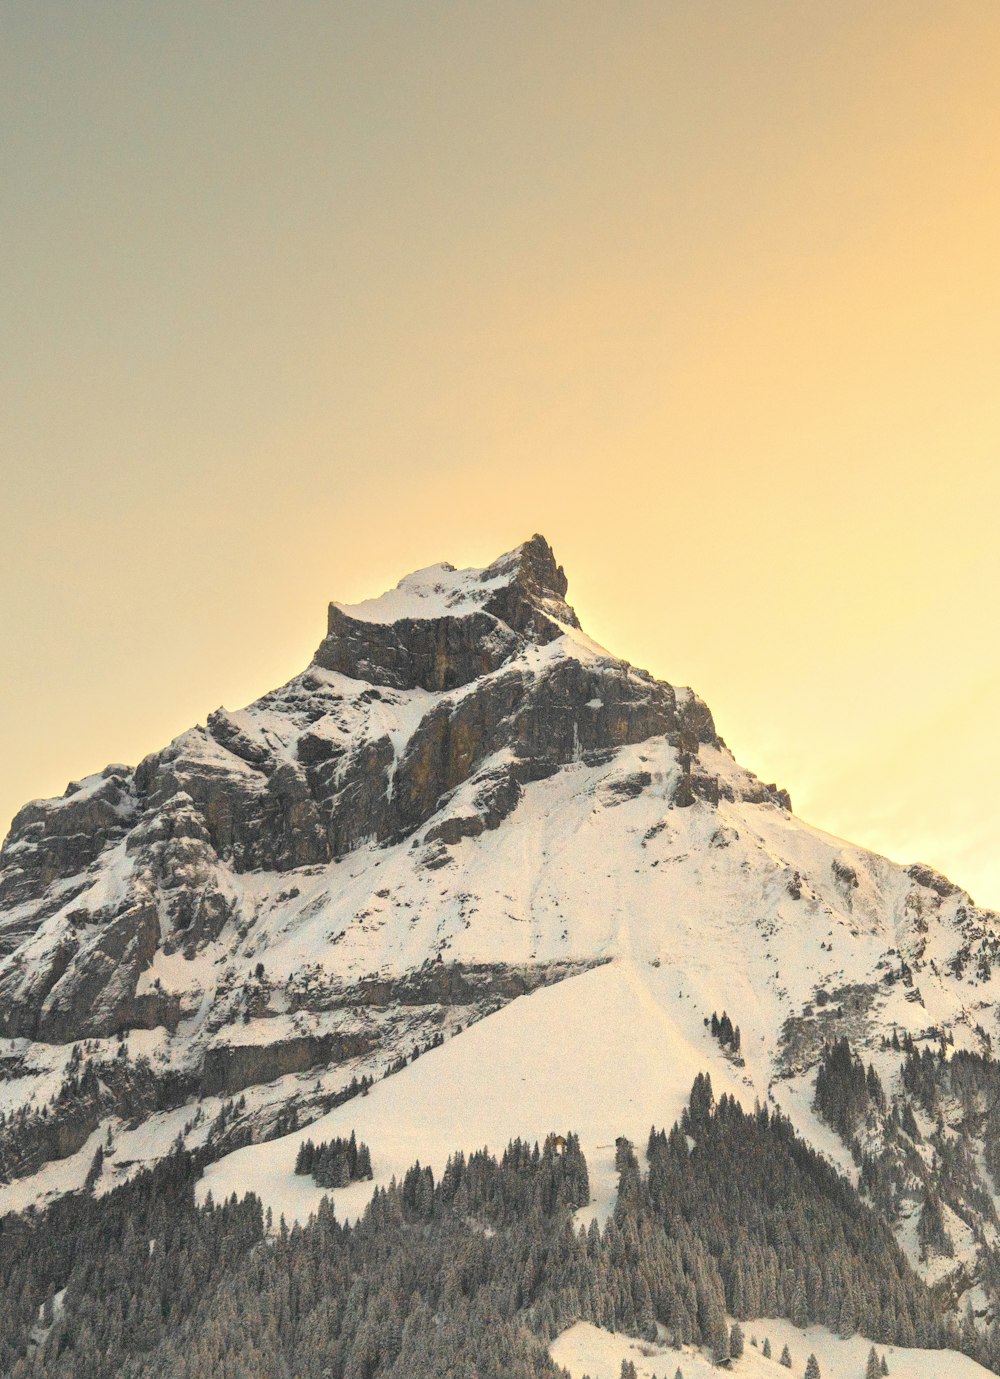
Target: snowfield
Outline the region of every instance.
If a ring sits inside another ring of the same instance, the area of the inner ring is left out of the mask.
[[[274,1221],[306,1221],[326,1192],[293,1171],[298,1145],[307,1138],[317,1142],[354,1133],[371,1148],[374,1182],[355,1183],[332,1194],[337,1215],[350,1220],[361,1214],[375,1187],[400,1178],[417,1159],[440,1175],[452,1151],[502,1150],[513,1137],[542,1142],[549,1132],[578,1132],[590,1173],[592,1204],[579,1218],[605,1220],[613,1208],[617,1179],[614,1168],[615,1138],[623,1134],[634,1141],[642,1155],[651,1125],[671,1125],[686,1104],[695,1075],[710,1066],[717,1094],[728,1091],[753,1106],[753,1093],[732,1070],[683,996],[670,996],[671,976],[622,958],[520,998],[372,1088],[298,1132],[272,1142],[243,1148],[210,1166],[198,1186],[200,1199],[254,1191],[273,1212]]]
[[[572,1379],[619,1379],[622,1361],[633,1362],[639,1379],[673,1379],[679,1368],[684,1379],[707,1379],[725,1372],[751,1379],[802,1378],[809,1355],[815,1353],[822,1379],[864,1379],[871,1342],[858,1336],[845,1340],[816,1325],[801,1331],[781,1319],[763,1319],[744,1323],[745,1345],[744,1355],[724,1371],[715,1366],[706,1355],[686,1346],[681,1352],[666,1346],[658,1347],[581,1322],[564,1331],[549,1347],[553,1360],[568,1370]],[[891,1379],[978,1379],[991,1373],[974,1361],[952,1351],[937,1351],[876,1345],[877,1354],[886,1358]],[[768,1360],[749,1341],[756,1336],[759,1346],[769,1337],[773,1356]],[[792,1359],[791,1371],[778,1363],[786,1343]]]

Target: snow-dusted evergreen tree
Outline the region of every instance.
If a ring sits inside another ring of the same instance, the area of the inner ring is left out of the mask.
[[[821,1379],[821,1371],[817,1360],[815,1354],[810,1354],[806,1366],[804,1374],[804,1379]]]
[[[837,1329],[838,1334],[843,1338],[850,1338],[857,1331],[857,1320],[855,1300],[849,1287],[844,1293],[841,1305]]]
[[[939,1255],[950,1258],[954,1256],[954,1245],[945,1225],[941,1201],[937,1193],[932,1190],[927,1190],[918,1221],[917,1233],[920,1246],[921,1258],[925,1259],[930,1255]]]
[[[85,1191],[91,1191],[103,1174],[104,1153],[103,1146],[99,1144],[96,1150],[84,1182]]]
[[[786,1368],[791,1369],[792,1367],[792,1358],[787,1344],[785,1344],[779,1361],[779,1364]]]

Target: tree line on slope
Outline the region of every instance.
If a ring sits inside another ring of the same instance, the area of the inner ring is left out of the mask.
[[[1000,1190],[1000,1066],[989,1053],[950,1050],[943,1039],[937,1048],[918,1049],[910,1036],[895,1036],[886,1044],[901,1055],[898,1092],[889,1100],[870,1064],[867,1072],[845,1038],[826,1046],[817,1075],[815,1105],[819,1114],[839,1133],[858,1164],[861,1191],[885,1219],[896,1224],[915,1211],[917,1236],[922,1258],[953,1258],[956,1248],[948,1219],[967,1228],[977,1251],[977,1275],[996,1313],[1000,1308],[1000,1254],[992,1242],[1000,1223],[993,1195]],[[956,1288],[969,1281],[968,1274],[958,1271]]]
[[[646,1174],[627,1140],[618,1144],[619,1194],[614,1214],[604,1227],[574,1228],[572,1213],[590,1199],[586,1161],[574,1134],[534,1146],[515,1140],[501,1156],[453,1154],[439,1179],[419,1163],[374,1198],[357,1224],[339,1223],[329,1197],[306,1226],[269,1228],[257,1198],[195,1205],[199,1159],[180,1148],[163,1164],[101,1198],[76,1195],[33,1217],[4,1218],[0,1237],[0,1373],[15,1379],[297,1379],[423,1379],[443,1374],[491,1379],[558,1379],[546,1346],[577,1319],[648,1338],[662,1325],[677,1345],[688,1341],[727,1357],[734,1338],[725,1315],[779,1314],[803,1325],[815,1319],[866,1330],[877,1342],[937,1346],[962,1342],[981,1359],[989,1348],[981,1336],[960,1337],[903,1258],[889,1232],[846,1182],[795,1136],[789,1122],[765,1109],[749,1115],[725,1097],[716,1106],[707,1077],[698,1078],[680,1125],[650,1134]]]

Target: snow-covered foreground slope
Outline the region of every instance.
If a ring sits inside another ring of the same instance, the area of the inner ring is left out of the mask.
[[[745,1324],[746,1346],[742,1357],[732,1363],[727,1372],[749,1379],[781,1379],[790,1375],[801,1378],[810,1354],[816,1355],[822,1379],[863,1379],[872,1342],[857,1336],[845,1340],[816,1325],[801,1331],[782,1319],[763,1319]],[[651,1345],[581,1322],[562,1333],[550,1346],[551,1357],[570,1372],[571,1379],[620,1379],[621,1365],[626,1360],[634,1363],[638,1379],[673,1379],[679,1368],[684,1379],[707,1379],[721,1372],[705,1354],[686,1346],[681,1352],[666,1346]],[[878,1357],[885,1356],[892,1379],[978,1379],[991,1373],[966,1356],[954,1352],[877,1345]],[[770,1339],[773,1356],[769,1359],[749,1343],[753,1335],[761,1346],[765,1337]],[[786,1344],[792,1360],[791,1370],[779,1364],[779,1359]]]
[[[374,1181],[357,1183],[333,1194],[335,1210],[343,1219],[359,1215],[376,1186],[386,1186],[418,1160],[439,1175],[452,1151],[502,1150],[515,1137],[542,1142],[548,1133],[578,1132],[589,1167],[593,1204],[580,1215],[606,1219],[615,1198],[615,1137],[623,1135],[643,1146],[651,1125],[670,1125],[678,1117],[698,1072],[710,1066],[717,1089],[753,1103],[753,1094],[715,1048],[690,1003],[672,991],[670,974],[622,958],[522,998],[409,1065],[402,1071],[302,1130],[279,1140],[242,1149],[209,1167],[198,1188],[203,1199],[210,1191],[218,1201],[235,1192],[255,1191],[278,1219],[305,1221],[325,1192],[293,1171],[298,1145],[307,1138],[319,1142],[355,1132],[372,1150]]]

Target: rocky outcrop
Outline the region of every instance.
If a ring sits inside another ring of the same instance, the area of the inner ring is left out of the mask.
[[[409,619],[387,626],[353,620],[331,604],[328,617],[328,634],[316,652],[315,662],[322,667],[354,678],[401,689],[451,690],[496,670],[514,657],[523,645],[521,639],[497,619],[483,611],[466,617],[443,617],[430,620]]]
[[[15,817],[0,854],[0,915],[24,902],[39,899],[55,882],[81,874],[108,844],[121,838],[136,819],[137,803],[132,792],[132,772],[128,767],[113,765],[84,783],[70,783],[62,799],[32,802],[22,808]],[[0,917],[0,939],[5,929]]]
[[[135,898],[135,903],[125,906],[101,923],[101,916],[87,931],[76,928],[65,933],[51,949],[33,974],[15,966],[0,973],[0,1032],[9,1037],[24,1037],[56,1043],[84,1038],[113,1036],[118,1030],[143,1024],[136,1002],[138,978],[151,961],[159,942],[159,921],[156,906],[150,899]],[[147,1002],[146,1019],[152,1013]]]
[[[514,671],[495,677],[455,702],[444,700],[421,724],[395,774],[389,836],[404,836],[435,814],[442,800],[489,758],[506,747],[512,754],[511,777],[520,783],[542,778],[567,763],[661,735],[677,745],[698,733],[702,741],[714,741],[714,728],[707,710],[693,720],[689,710],[679,711],[674,690],[638,673],[610,666],[592,669],[571,658],[556,662],[545,675],[537,677]]]
[[[362,1033],[338,1034],[305,1035],[266,1044],[224,1044],[206,1050],[199,1092],[201,1096],[232,1095],[250,1086],[271,1081],[288,1074],[306,1071],[319,1065],[329,1066],[370,1053],[373,1041]]]
[[[64,1080],[42,1111],[36,1110],[8,1124],[0,1134],[0,1183],[36,1172],[44,1163],[76,1154],[106,1117],[113,1116],[125,1123],[138,1125],[148,1114],[183,1104],[197,1089],[193,1078],[174,1072],[156,1073],[144,1058],[134,1062],[121,1058],[83,1061],[76,1052],[69,1062]]]
[[[479,573],[479,598],[474,587],[457,612],[443,611],[432,617],[405,617],[389,622],[353,617],[336,603],[329,606],[327,636],[318,649],[314,660],[320,667],[377,685],[442,692],[452,690],[499,670],[529,644],[544,644],[561,635],[564,626],[579,627],[575,613],[564,601],[568,583],[544,537],[537,536]]]
[[[925,887],[938,895],[942,899],[963,894],[960,888],[933,868],[924,864],[914,864],[907,868],[909,877],[920,886]]]
[[[391,1007],[474,1007],[481,1011],[497,1008],[518,997],[544,986],[548,986],[607,962],[605,957],[590,960],[555,962],[526,966],[509,964],[464,964],[456,962],[430,961],[399,979],[368,977],[346,988],[334,983],[319,991],[289,988],[291,1010],[328,1011],[344,1009],[387,1009]]]

